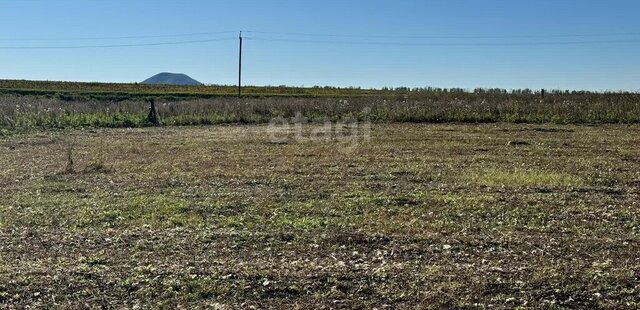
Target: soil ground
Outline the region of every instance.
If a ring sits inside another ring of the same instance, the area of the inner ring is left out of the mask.
[[[0,141],[0,308],[167,308],[320,308],[451,308],[577,308],[640,309],[640,127],[623,125],[581,126],[490,124],[373,124],[370,139],[340,140],[326,131],[319,125],[303,125],[303,139],[274,139],[265,125],[86,130],[55,132],[46,131],[3,137]]]

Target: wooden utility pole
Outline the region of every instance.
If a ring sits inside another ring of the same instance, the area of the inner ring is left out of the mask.
[[[238,77],[238,97],[242,96],[241,95],[241,83],[242,63],[242,31],[240,31],[239,36],[239,58]]]

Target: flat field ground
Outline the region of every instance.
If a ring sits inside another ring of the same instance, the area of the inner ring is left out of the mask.
[[[250,308],[540,308],[583,308],[640,309],[640,126],[620,125],[593,126],[510,124],[373,124],[369,139],[358,142],[323,138],[321,126],[303,125],[303,137],[314,131],[315,139],[273,139],[266,125],[87,130],[10,135],[0,141],[0,308],[44,307],[83,308]]]

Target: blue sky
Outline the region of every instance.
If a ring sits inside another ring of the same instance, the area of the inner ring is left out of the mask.
[[[243,69],[243,83],[255,85],[321,85],[374,87],[403,86],[545,88],[640,91],[640,1],[538,0],[354,1],[291,1],[101,0],[0,0],[0,78],[50,80],[119,82],[136,82],[163,71],[185,73],[205,83],[235,84],[237,77],[237,30],[245,31]],[[176,45],[106,48],[56,49],[7,49],[7,47],[110,45],[188,41],[209,39],[228,39],[220,41]],[[230,31],[226,33],[192,36],[116,39],[103,39],[107,37],[176,35]],[[269,34],[260,32],[306,33],[317,36]],[[53,40],[51,39],[102,38],[89,40]],[[457,37],[453,38],[418,38],[426,36]],[[590,44],[564,44],[590,40]],[[595,43],[591,41],[618,41],[614,43]],[[586,35],[563,37],[558,35]]]

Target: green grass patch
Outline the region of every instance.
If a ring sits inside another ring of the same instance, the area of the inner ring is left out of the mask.
[[[127,198],[109,201],[108,203],[88,205],[83,206],[77,214],[75,224],[76,228],[95,228],[136,227],[147,226],[159,228],[165,227],[188,226],[200,226],[203,222],[203,217],[192,210],[188,202],[182,199],[165,196],[136,196],[138,197]]]
[[[461,178],[465,181],[481,185],[494,187],[498,186],[515,187],[525,186],[536,187],[580,187],[585,185],[585,181],[580,177],[566,173],[548,171],[532,169],[515,169],[511,170],[495,168],[489,168],[487,169],[466,171]]]

